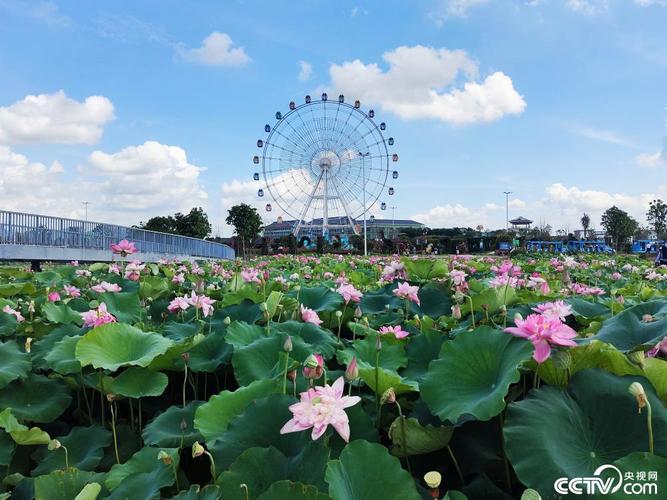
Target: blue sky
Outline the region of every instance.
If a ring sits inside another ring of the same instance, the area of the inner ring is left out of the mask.
[[[667,152],[662,151],[667,112],[667,0],[552,0],[238,1],[38,1],[0,0],[0,208],[82,217],[84,201],[90,201],[90,219],[128,223],[202,204],[213,219],[215,231],[230,234],[223,221],[227,207],[242,200],[262,207],[252,180],[254,144],[277,110],[286,111],[288,102],[325,89],[359,98],[387,123],[401,159],[395,197],[385,200],[396,207],[396,217],[414,217],[432,226],[504,226],[504,191],[513,190],[511,216],[522,215],[558,228],[575,229],[582,211],[589,212],[597,228],[600,213],[614,203],[643,221],[649,199],[667,196]],[[279,209],[264,215],[267,221],[281,213]]]

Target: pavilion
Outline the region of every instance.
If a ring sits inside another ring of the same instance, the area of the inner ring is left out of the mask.
[[[524,216],[520,216],[516,218],[509,221],[509,222],[512,226],[513,229],[522,230],[526,230],[530,228],[530,226],[533,222],[533,221],[523,217]]]

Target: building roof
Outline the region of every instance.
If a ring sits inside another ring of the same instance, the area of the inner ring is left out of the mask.
[[[520,216],[508,222],[512,223],[510,224],[517,225],[528,225],[533,223],[533,221],[523,217],[524,216]]]

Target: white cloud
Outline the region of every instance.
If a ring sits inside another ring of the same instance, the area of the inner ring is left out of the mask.
[[[310,79],[312,75],[312,65],[306,61],[301,60],[303,61],[299,61],[299,65],[300,69],[298,75],[298,79],[301,81],[306,81]]]
[[[72,25],[72,20],[61,12],[58,5],[49,1],[44,2],[38,2],[33,8],[31,13],[33,17],[51,25],[65,27]]]
[[[410,218],[423,223],[430,227],[475,227],[480,224],[485,224],[487,220],[485,209],[473,209],[457,203],[455,204],[437,205],[425,212],[412,215]]]
[[[648,153],[644,154],[640,154],[635,157],[636,161],[639,165],[647,167],[656,167],[667,162],[662,152],[658,151],[658,152],[650,154]]]
[[[330,66],[331,87],[340,92],[354,96],[369,104],[378,104],[385,110],[407,119],[432,118],[459,125],[497,120],[507,114],[520,114],[526,107],[524,99],[515,91],[511,78],[501,72],[494,72],[480,82],[475,81],[478,74],[478,64],[462,50],[437,49],[418,45],[412,47],[402,46],[382,55],[389,67],[385,72],[377,63],[365,64],[359,59]],[[461,88],[456,85],[461,77],[467,80]]]
[[[655,6],[653,5],[660,6],[667,6],[667,1],[663,0],[633,0],[633,3],[639,6],[644,7]]]
[[[369,13],[366,9],[356,6],[355,6],[351,9],[350,14],[350,18],[354,18],[361,14],[366,15]]]
[[[570,130],[576,134],[590,139],[628,147],[636,147],[636,144],[632,141],[612,131],[590,127],[575,127]]]
[[[201,47],[192,49],[188,49],[182,46],[178,47],[178,51],[183,59],[189,62],[210,66],[242,66],[249,62],[250,60],[243,47],[234,47],[231,37],[227,33],[213,32],[204,39]]]
[[[199,174],[203,169],[188,162],[186,152],[178,146],[169,146],[153,141],[148,141],[141,145],[128,147],[118,152],[109,154],[101,151],[94,151],[89,157],[87,163],[79,168],[80,172],[89,177],[100,177],[99,188],[99,203],[113,212],[129,212],[142,216],[149,216],[187,210],[193,206],[205,205],[208,196],[199,180]]]
[[[7,107],[0,107],[0,144],[20,144],[53,143],[75,144],[76,143],[93,144],[101,138],[103,131],[103,126],[114,118],[113,105],[108,98],[101,96],[91,96],[80,102],[70,98],[62,90],[53,94],[29,95],[22,100]]]
[[[466,17],[472,8],[488,3],[490,0],[438,0],[434,9],[429,13],[429,17],[434,21],[437,26],[442,26],[447,19],[456,18],[462,18]]]
[[[602,12],[607,10],[609,6],[608,0],[566,0],[566,6],[572,11],[586,15],[594,15]]]

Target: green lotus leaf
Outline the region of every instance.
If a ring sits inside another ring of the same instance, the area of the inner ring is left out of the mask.
[[[217,325],[224,325],[224,320],[227,316],[233,321],[243,321],[252,324],[262,318],[263,314],[260,309],[259,304],[262,300],[258,295],[258,299],[257,303],[250,299],[243,299],[240,303],[227,306],[216,311],[211,321],[216,329],[221,328]]]
[[[338,351],[337,356],[339,363],[346,365],[356,356],[359,368],[372,368],[376,365],[377,353],[376,347],[378,334],[374,333],[362,339],[355,340],[350,348]],[[406,367],[408,360],[405,347],[405,342],[396,340],[392,335],[380,335],[382,345],[379,357],[379,366],[388,370],[395,371],[402,367]]]
[[[440,278],[447,277],[449,274],[448,262],[443,259],[431,258],[419,259],[415,260],[410,258],[402,258],[401,261],[404,264],[409,280],[430,280],[436,278]]]
[[[65,324],[73,323],[79,325],[81,325],[83,321],[81,315],[65,304],[56,304],[52,302],[47,302],[42,307],[42,312],[47,319],[52,323]]]
[[[140,302],[138,293],[129,292],[123,285],[123,291],[115,293],[104,293],[99,295],[99,301],[105,303],[109,312],[117,318],[118,322],[125,323],[133,323],[140,320],[143,308]]]
[[[325,478],[329,486],[329,495],[337,500],[374,500],[382,498],[394,498],[404,500],[420,500],[421,498],[409,473],[402,468],[398,459],[390,455],[387,449],[381,445],[361,440],[353,441],[344,448],[338,460],[331,460],[328,464]]]
[[[403,301],[392,293],[392,290],[397,286],[393,284],[390,284],[378,290],[365,292],[359,304],[361,309],[364,314],[377,314],[382,313],[388,310],[403,308]]]
[[[12,439],[16,444],[25,446],[43,444],[48,444],[51,439],[47,433],[36,427],[31,428],[19,423],[12,413],[10,409],[6,409],[0,412],[0,429],[4,429],[5,432],[9,434]]]
[[[667,301],[651,301],[628,308],[617,315],[604,321],[601,328],[595,335],[585,339],[586,343],[596,339],[613,345],[619,350],[623,352],[638,350],[645,350],[652,347],[665,337],[667,329]],[[646,315],[653,317],[657,316],[654,321],[643,321]]]
[[[4,388],[11,382],[17,379],[26,377],[31,370],[32,366],[30,355],[21,350],[15,341],[11,340],[6,342],[0,342],[0,389]]]
[[[73,500],[96,500],[102,489],[102,487],[99,483],[93,482],[85,485],[81,492]]]
[[[195,336],[201,328],[199,324],[195,323],[187,323],[170,322],[166,323],[162,332],[165,337],[175,342],[179,342]]]
[[[496,288],[485,288],[482,292],[471,295],[474,311],[477,313],[484,313],[486,308],[489,314],[493,314],[499,311],[503,305],[508,306],[517,302],[518,298],[514,288],[507,286],[501,286]],[[465,301],[461,308],[463,314],[470,313],[470,305],[469,301]]]
[[[295,298],[303,305],[317,312],[328,311],[334,311],[342,308],[344,301],[342,296],[336,292],[331,291],[329,288],[322,286],[316,287],[303,287],[298,291],[292,291],[289,295]]]
[[[645,490],[643,497],[646,498],[657,497],[656,495],[667,490],[667,459],[661,456],[653,455],[647,452],[635,452],[615,461],[614,464],[625,478],[628,472],[634,478],[626,482],[637,482],[643,485],[648,485],[656,490]],[[604,496],[607,498],[618,500],[624,500],[630,497],[622,488],[615,493]],[[657,480],[648,480],[648,471],[657,472]],[[645,472],[644,481],[638,478],[637,472]],[[641,495],[632,495],[637,498],[641,498]]]
[[[606,315],[610,313],[609,307],[604,305],[580,298],[571,298],[566,301],[571,307],[575,316],[580,316],[586,319],[591,319]]]
[[[144,299],[149,298],[154,299],[167,294],[170,292],[170,283],[162,277],[156,276],[143,276],[139,285],[139,296]]]
[[[436,285],[428,284],[419,289],[418,296],[420,300],[420,304],[412,303],[410,305],[411,312],[414,314],[425,315],[434,318],[438,318],[444,315],[451,315],[452,300],[449,292]]]
[[[382,395],[387,389],[392,388],[397,395],[408,392],[419,391],[419,383],[404,378],[394,371],[382,368],[377,371],[377,381],[376,378],[376,372],[375,368],[359,368],[359,375],[361,380],[373,390],[377,394]]]
[[[505,406],[504,399],[511,384],[516,382],[520,379],[519,366],[530,358],[534,350],[530,343],[497,330],[486,327],[481,327],[473,331],[460,333],[455,339],[443,343],[439,358],[431,363],[427,373],[420,385],[422,397],[429,407],[441,420],[456,423],[462,415],[472,415],[479,420],[489,420],[503,410]]]
[[[401,373],[406,377],[421,382],[428,372],[429,363],[438,357],[442,344],[446,338],[443,334],[437,331],[431,331],[427,330],[422,333],[412,337],[406,348],[408,359],[407,368]]]
[[[221,496],[221,491],[219,487],[214,485],[209,485],[202,488],[198,485],[192,485],[189,490],[180,492],[179,494],[171,498],[171,500],[218,500]]]
[[[262,294],[252,285],[239,280],[240,276],[236,275],[232,283],[231,283],[233,290],[228,291],[224,294],[222,302],[220,305],[225,309],[227,306],[240,304],[245,301],[249,301],[254,303],[258,303],[262,302],[263,298]]]
[[[312,352],[318,352],[328,359],[334,356],[337,346],[335,338],[330,331],[323,329],[313,324],[309,323],[294,321],[288,321],[280,323],[273,323],[271,326],[271,334],[276,335],[291,336],[294,344],[295,339],[302,339],[305,347]]]
[[[221,470],[227,469],[239,455],[248,448],[273,446],[289,458],[298,455],[311,439],[310,431],[285,434],[280,434],[280,430],[289,419],[293,416],[288,407],[295,402],[293,397],[280,394],[272,394],[249,404],[244,411],[232,419],[224,433],[211,444],[209,448],[215,459],[216,466]]]
[[[14,334],[18,327],[18,323],[16,319],[13,315],[2,313],[0,316],[0,337],[10,336]]]
[[[226,500],[255,500],[273,483],[288,477],[287,466],[287,458],[278,449],[271,447],[265,448],[253,447],[242,452],[231,465],[228,470],[219,475],[216,482],[225,493]],[[246,483],[249,495],[246,497],[244,490],[239,486]]]
[[[66,470],[57,470],[45,475],[39,476],[34,479],[35,500],[72,500],[80,493],[87,484],[91,484],[95,475],[93,472],[81,471],[75,468],[71,468]]]
[[[117,423],[116,428],[119,458],[121,463],[125,463],[130,458],[140,449],[142,444],[140,438],[136,433],[129,425],[121,423]],[[117,463],[116,455],[114,446],[109,446],[104,451],[104,456],[98,467],[98,470],[108,470]]]
[[[169,340],[156,333],[144,332],[132,326],[120,323],[109,323],[92,329],[81,338],[76,347],[76,357],[83,366],[91,365],[95,368],[101,368],[113,371],[117,370],[120,366],[135,365],[145,367],[157,356],[165,353],[173,343]]]
[[[526,399],[509,405],[505,422],[504,435],[506,452],[519,479],[525,486],[536,489],[542,495],[547,497],[553,494],[553,482],[560,477],[589,477],[599,465],[611,463],[631,453],[648,450],[646,412],[638,413],[636,399],[627,391],[630,384],[636,381],[642,383],[653,410],[652,417],[656,455],[667,455],[667,411],[645,378],[628,376],[620,377],[598,369],[590,369],[574,374],[566,391],[550,386],[531,391]]]
[[[160,396],[166,388],[168,383],[168,378],[166,374],[139,367],[129,367],[117,376],[114,379],[110,386],[111,393],[126,397],[135,398]]]
[[[145,444],[150,446],[167,447],[177,447],[181,446],[181,440],[185,447],[191,446],[196,441],[201,440],[202,436],[194,427],[194,418],[196,410],[204,403],[201,401],[192,401],[184,407],[176,406],[171,406],[165,411],[155,417],[144,429],[142,435]],[[185,429],[180,428],[185,421]]]
[[[10,434],[0,429],[0,466],[8,466],[11,462],[14,451],[16,447],[16,443],[12,438]]]
[[[257,380],[246,386],[240,387],[234,391],[223,391],[217,395],[212,396],[207,403],[203,404],[196,409],[194,421],[194,426],[204,437],[206,441],[210,442],[222,437],[232,419],[243,412],[253,401],[264,397],[276,391],[277,387],[275,382],[268,380]]]
[[[106,476],[104,483],[109,490],[116,494],[116,498],[122,498],[121,493],[128,494],[132,492],[132,488],[137,488],[135,495],[129,498],[152,498],[163,487],[173,484],[175,480],[172,467],[178,468],[179,456],[179,448],[164,448],[144,447],[123,463],[114,465]],[[172,460],[172,465],[168,465],[158,458],[159,451],[164,451],[169,454]]]
[[[321,492],[314,486],[292,481],[284,480],[272,484],[264,493],[259,496],[258,500],[332,500],[327,494]]]
[[[67,336],[55,343],[50,351],[45,355],[44,360],[47,366],[51,369],[63,375],[77,373],[81,372],[81,363],[76,359],[75,352],[76,346],[78,342],[82,337],[78,336]]]
[[[86,471],[94,471],[104,456],[104,449],[111,444],[112,438],[111,432],[99,426],[75,427],[65,436],[57,438],[63,446],[67,448],[69,466]],[[50,451],[44,446],[33,453],[32,458],[38,464],[32,472],[33,476],[47,474],[58,469],[64,469],[66,465],[64,448],[60,448]]]
[[[6,298],[21,294],[32,295],[36,292],[36,287],[30,282],[27,281],[23,282],[5,283],[0,285],[0,297]]]
[[[389,429],[389,436],[393,443],[392,454],[401,457],[429,453],[443,448],[448,445],[453,433],[453,427],[449,426],[444,426],[422,425],[416,418],[406,418],[398,416],[391,425]]]
[[[190,350],[188,352],[190,357],[188,363],[188,368],[193,372],[216,372],[220,366],[229,362],[232,355],[233,347],[224,341],[224,332],[217,331],[209,334],[200,342]]]
[[[643,362],[643,373],[645,377],[649,379],[657,394],[664,403],[667,404],[667,361],[659,358],[646,358]]]
[[[66,385],[60,381],[32,373],[22,380],[15,380],[0,391],[0,411],[9,408],[17,419],[40,423],[46,423],[51,422],[61,415],[69,405],[72,399]]]
[[[81,332],[81,328],[73,324],[57,326],[43,337],[33,343],[31,348],[32,362],[34,369],[46,370],[48,367],[45,360],[45,356],[50,352],[55,344],[64,338],[70,336],[78,336]]]
[[[184,371],[184,363],[183,354],[189,352],[207,337],[200,333],[193,336],[171,344],[165,352],[155,357],[147,367],[154,371]]]

